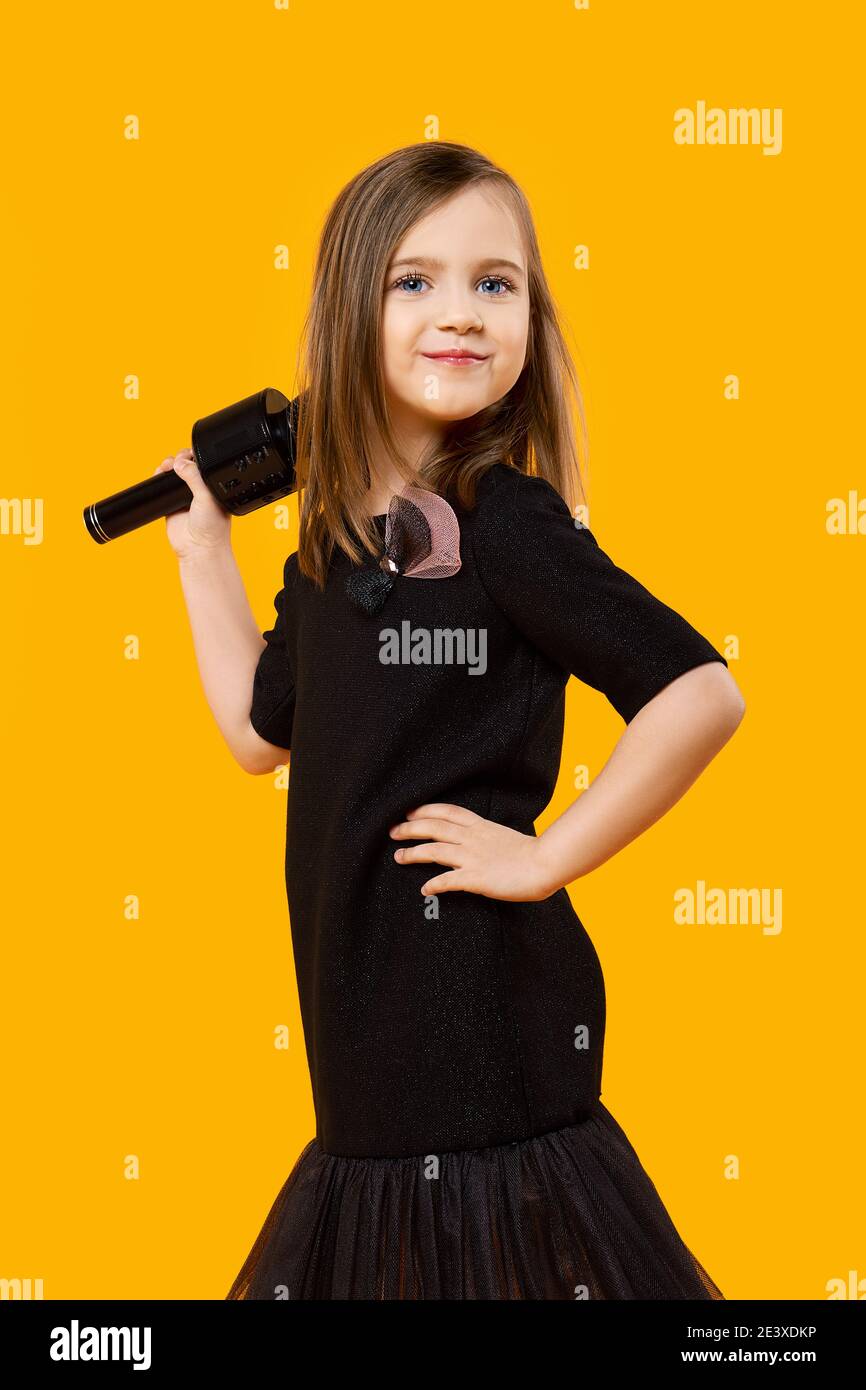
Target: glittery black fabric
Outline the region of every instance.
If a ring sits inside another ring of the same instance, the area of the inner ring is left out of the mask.
[[[626,722],[669,682],[696,665],[725,659],[703,635],[611,560],[550,484],[499,464],[483,476],[473,511],[459,508],[461,569],[441,580],[397,574],[382,615],[361,612],[347,597],[348,557],[336,551],[324,591],[318,591],[289,556],[255,679],[251,720],[263,738],[291,751],[285,869],[293,947],[318,1130],[279,1195],[230,1297],[277,1297],[271,1286],[285,1283],[292,1297],[575,1297],[571,1284],[588,1283],[595,1297],[722,1297],[676,1236],[632,1149],[600,1102],[605,1021],[605,985],[596,949],[563,888],[542,902],[506,902],[459,890],[425,899],[419,889],[444,866],[396,862],[388,828],[424,802],[453,802],[529,835],[553,793],[561,762],[565,685],[570,673],[603,693]],[[425,1181],[423,1159],[443,1158],[441,1177]],[[379,659],[389,634],[402,660]]]

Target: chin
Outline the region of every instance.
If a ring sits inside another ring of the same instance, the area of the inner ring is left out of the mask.
[[[440,418],[450,417],[463,418],[482,410],[496,397],[490,395],[489,391],[474,388],[468,383],[440,382],[440,394],[438,399],[423,399],[418,407],[421,411]]]
[[[439,424],[457,423],[470,418],[485,408],[486,401],[441,401],[425,403],[424,415],[426,419]]]

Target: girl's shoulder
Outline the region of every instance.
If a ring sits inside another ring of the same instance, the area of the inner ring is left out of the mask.
[[[529,475],[510,465],[498,463],[489,468],[477,484],[473,531],[473,543],[478,555],[526,552],[543,540],[564,536],[571,538],[578,531],[585,530],[584,543],[594,543],[594,537],[573,515],[563,497],[548,480],[538,475]]]
[[[300,572],[298,566],[298,552],[296,549],[285,558],[283,566],[283,587],[286,588],[295,585],[300,576]]]
[[[590,528],[574,516],[561,494],[546,479],[499,464],[490,470],[472,537],[477,569],[486,592],[525,637],[561,668],[604,694],[627,723],[651,697],[677,676],[698,665],[726,659],[699,630],[613,560],[599,544]]]
[[[505,515],[510,518],[528,517],[534,514],[543,514],[552,510],[572,516],[563,497],[548,480],[538,475],[527,474],[509,464],[495,463],[483,474],[476,486],[477,514],[486,520],[492,515]]]

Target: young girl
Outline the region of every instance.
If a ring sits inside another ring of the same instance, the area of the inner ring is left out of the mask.
[[[545,279],[530,210],[515,181],[472,148],[427,142],[394,152],[358,174],[339,195],[325,223],[316,267],[298,434],[300,548],[286,559],[273,627],[260,635],[230,548],[230,520],[204,488],[189,449],[169,460],[194,491],[190,510],[168,518],[207,699],[233,756],[251,774],[291,761],[285,875],[294,953],[318,1130],[291,1170],[227,1298],[242,1299],[721,1299],[723,1295],[682,1241],[628,1138],[600,1100],[606,1001],[601,963],[565,887],[607,860],[673,806],[736,729],[745,706],[724,658],[704,636],[612,561],[565,501],[580,473],[565,387],[577,384]],[[539,837],[533,827],[553,794],[560,767],[566,682],[571,673],[605,695],[628,727],[591,787]]]

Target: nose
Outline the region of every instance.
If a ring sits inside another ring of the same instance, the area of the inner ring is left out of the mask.
[[[461,334],[473,329],[479,329],[483,327],[483,322],[476,305],[469,302],[462,302],[459,295],[445,303],[436,311],[436,319],[437,327],[444,332],[453,331]]]

